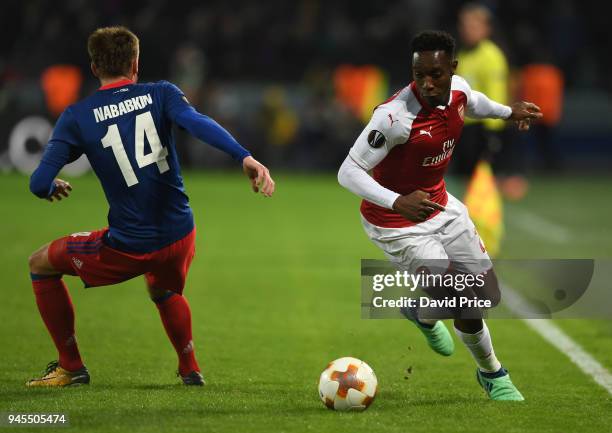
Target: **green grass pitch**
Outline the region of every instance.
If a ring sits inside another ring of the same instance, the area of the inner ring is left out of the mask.
[[[68,233],[104,227],[107,209],[104,197],[93,175],[73,180],[73,197],[54,205],[37,199],[28,192],[26,176],[2,175],[3,194],[0,262],[2,266],[0,412],[40,413],[61,412],[68,414],[72,430],[95,432],[309,431],[462,432],[584,431],[605,432],[612,428],[612,396],[520,321],[490,321],[496,352],[528,401],[518,404],[490,403],[474,380],[474,363],[460,343],[454,356],[444,359],[429,351],[418,330],[403,320],[360,320],[359,259],[383,257],[367,239],[360,226],[356,198],[338,186],[333,176],[278,176],[277,196],[269,200],[251,193],[246,180],[237,174],[188,173],[184,176],[198,226],[197,252],[185,293],[192,306],[196,350],[208,385],[201,389],[186,389],[175,376],[176,359],[153,304],[149,301],[140,277],[116,286],[87,289],[76,278],[66,278],[75,304],[80,348],[93,379],[90,386],[71,389],[29,390],[23,385],[57,355],[35,307],[27,266],[27,256],[41,244]],[[612,257],[610,178],[558,178],[534,180],[526,200],[506,206],[505,257]],[[328,410],[318,401],[317,378],[330,359],[351,355],[367,361],[379,375],[379,393],[371,408],[363,413],[336,413]],[[612,370],[612,321],[561,321],[560,326],[608,368]],[[572,236],[571,242],[560,244],[547,240],[522,223],[525,210],[563,226]]]

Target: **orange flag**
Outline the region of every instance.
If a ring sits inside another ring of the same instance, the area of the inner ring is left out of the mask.
[[[464,202],[468,209],[470,216],[474,223],[490,257],[495,257],[499,253],[504,232],[503,217],[503,207],[502,200],[495,181],[490,164],[486,161],[480,161],[477,165],[470,181],[464,198]]]
[[[48,108],[51,114],[57,117],[70,105],[78,100],[81,84],[83,79],[81,71],[78,67],[71,65],[62,65],[59,64],[50,66],[44,70],[41,76],[41,84],[44,91]]]
[[[334,82],[336,97],[358,117],[366,124],[371,117],[374,108],[388,97],[388,80],[386,75],[383,70],[376,66],[370,65],[359,66],[345,65],[341,65],[334,71]]]

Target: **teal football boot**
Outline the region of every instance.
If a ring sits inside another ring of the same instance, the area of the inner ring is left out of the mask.
[[[440,319],[433,325],[424,324],[418,321],[416,309],[412,309],[404,307],[399,310],[409,320],[414,323],[425,337],[430,348],[437,353],[443,356],[450,356],[454,351],[454,341],[450,333],[444,323]]]
[[[491,400],[500,401],[524,401],[525,399],[512,382],[508,373],[503,367],[498,372],[492,373],[481,372],[478,368],[476,374],[478,382],[485,391]]]

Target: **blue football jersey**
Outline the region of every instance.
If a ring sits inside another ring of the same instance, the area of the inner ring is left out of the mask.
[[[66,109],[56,124],[49,146],[59,143],[70,147],[70,160],[75,160],[80,154],[85,154],[100,181],[110,207],[108,216],[109,230],[107,241],[110,245],[126,251],[150,252],[171,244],[188,234],[195,226],[183,183],[172,130],[172,124],[176,117],[186,110],[193,110],[180,90],[172,84],[166,81],[138,84],[125,80],[101,88],[92,95]]]

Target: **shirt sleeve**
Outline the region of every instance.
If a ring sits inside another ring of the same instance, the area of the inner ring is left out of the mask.
[[[249,151],[242,147],[228,131],[211,118],[200,113],[190,104],[181,90],[173,84],[168,82],[162,82],[165,88],[165,101],[164,108],[169,119],[198,139],[228,154],[234,159],[240,162],[246,157],[251,155]]]
[[[43,156],[39,165],[30,178],[30,189],[32,193],[41,198],[48,198],[54,191],[55,187],[54,180],[58,173],[65,165],[74,161],[80,157],[83,153],[82,149],[78,144],[80,140],[80,134],[77,122],[69,108],[64,111],[64,113],[59,118],[53,131],[52,136],[45,149]]]
[[[466,94],[467,99],[466,116],[478,119],[508,119],[512,113],[512,110],[509,106],[501,104],[490,99],[484,94],[480,92],[472,90],[466,80],[460,77],[456,76],[458,81],[459,88]]]
[[[480,92],[476,91],[472,91],[471,97],[468,104],[467,115],[471,117],[482,119],[508,119],[512,113],[512,109],[508,106],[501,104],[489,99],[487,96]]]
[[[400,114],[394,110],[384,106],[376,109],[370,121],[361,133],[350,150],[349,153],[350,157],[365,170],[370,170],[380,163],[384,159],[394,146],[406,142],[410,134],[409,130],[399,118]]]
[[[176,122],[176,117],[186,110],[192,107],[182,91],[175,85],[167,81],[160,81],[163,88],[164,100],[164,108],[166,116],[173,122]]]
[[[350,191],[364,199],[385,208],[392,209],[395,201],[400,195],[384,187],[377,182],[359,165],[348,155],[338,171],[338,180],[341,185]]]
[[[396,145],[406,142],[410,134],[410,130],[400,118],[403,114],[393,106],[383,106],[376,109],[370,121],[359,136],[350,150],[338,173],[338,180],[341,185],[350,191],[364,199],[380,206],[391,209],[399,194],[384,187],[369,175],[367,171],[372,169],[381,162]]]

